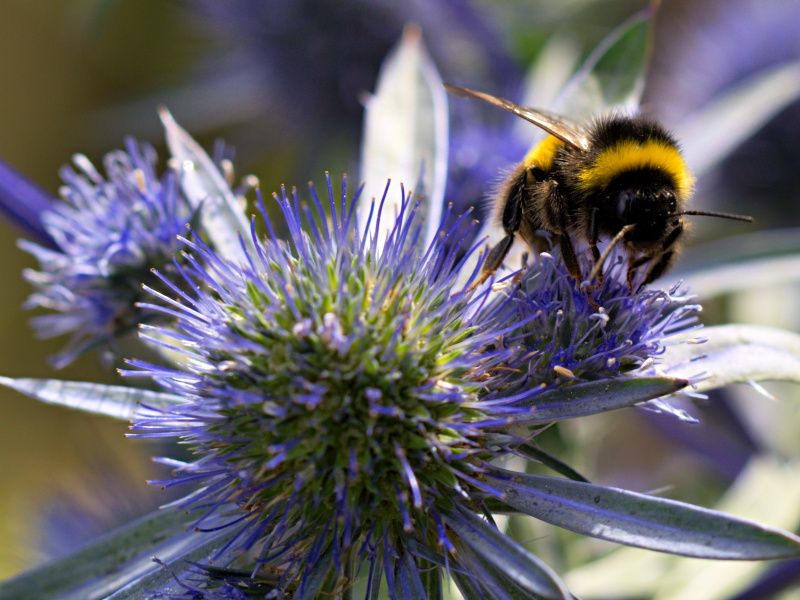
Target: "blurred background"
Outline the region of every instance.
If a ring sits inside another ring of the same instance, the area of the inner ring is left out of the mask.
[[[235,147],[237,173],[257,175],[266,191],[320,177],[323,170],[356,172],[361,125],[361,98],[373,85],[380,63],[408,22],[418,22],[443,78],[518,99],[530,65],[553,35],[564,39],[567,54],[579,61],[617,25],[646,5],[639,0],[590,0],[412,0],[401,4],[387,0],[228,0],[75,0],[68,2],[5,0],[0,25],[0,157],[51,193],[58,194],[58,169],[79,151],[96,161],[130,134],[153,142],[164,153],[155,107],[164,104],[208,149],[218,137]],[[149,461],[154,445],[124,439],[125,428],[110,420],[44,406],[2,389],[0,405],[0,579],[73,546],[165,500],[142,482],[156,474]],[[553,433],[550,442],[595,480],[646,492],[670,484],[675,497],[712,506],[754,453],[800,457],[797,390],[777,385],[769,387],[778,400],[771,403],[745,388],[726,392],[696,406],[704,425],[680,431],[673,422],[634,410],[582,420]],[[659,9],[643,108],[675,127],[723,94],[760,73],[800,60],[800,1],[761,3],[751,0],[672,0]],[[696,223],[689,244],[726,254],[724,243],[706,247],[712,238],[774,230],[784,248],[800,246],[792,228],[800,222],[800,151],[800,101],[786,101],[762,128],[700,179],[695,206],[754,214],[757,226],[705,221]],[[14,246],[20,232],[0,221],[0,303],[0,373],[12,376],[52,377],[47,359],[64,340],[35,341],[21,306],[29,291],[19,272],[33,261]],[[780,282],[751,291],[718,295],[705,304],[708,323],[736,320],[800,329],[797,284]],[[522,157],[515,145],[488,134],[463,137],[475,145],[469,164],[454,165],[468,172],[467,185],[449,188],[450,199],[463,206],[480,203],[500,168]],[[88,355],[59,374],[67,378],[114,382],[115,374],[97,355]],[[500,122],[505,116],[453,104],[455,135],[474,119]],[[687,265],[707,253],[687,249]]]

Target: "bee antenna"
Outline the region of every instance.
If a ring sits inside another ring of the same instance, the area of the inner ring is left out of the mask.
[[[753,217],[751,216],[711,211],[702,211],[689,210],[676,213],[677,216],[687,215],[694,216],[708,216],[733,220],[751,223],[753,222]]]

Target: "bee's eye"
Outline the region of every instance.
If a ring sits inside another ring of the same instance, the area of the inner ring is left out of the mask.
[[[667,190],[664,194],[665,200],[668,207],[668,213],[671,214],[675,213],[677,210],[677,201],[675,195],[672,191]]]
[[[660,189],[657,193],[655,198],[658,204],[663,207],[663,210],[668,214],[674,214],[677,209],[677,202],[676,197],[673,191],[669,189]]]
[[[635,194],[630,190],[624,190],[617,196],[617,216],[624,222],[628,222],[628,218],[631,214],[635,198]]]

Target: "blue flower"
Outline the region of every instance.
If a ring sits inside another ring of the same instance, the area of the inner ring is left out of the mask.
[[[247,86],[259,88],[271,98],[269,111],[282,110],[295,119],[283,125],[312,131],[318,144],[317,130],[359,125],[363,116],[357,92],[372,88],[381,63],[408,23],[417,23],[424,32],[433,56],[446,73],[453,74],[468,67],[475,77],[499,85],[518,80],[522,72],[508,50],[506,39],[492,21],[492,11],[467,0],[437,0],[420,4],[379,1],[349,0],[334,4],[318,0],[274,0],[268,5],[239,0],[222,3],[203,1],[186,5],[192,19],[203,26],[225,49],[233,44],[235,52],[214,56],[216,63],[209,70],[229,88],[232,72]],[[342,35],[343,31],[357,31],[358,35]],[[298,43],[298,31],[302,31],[302,43]]]
[[[55,204],[41,215],[41,222],[56,246],[52,249],[30,241],[21,241],[19,246],[37,258],[40,270],[27,269],[23,275],[36,289],[25,305],[29,308],[43,308],[53,312],[35,317],[32,321],[39,337],[52,337],[70,333],[72,338],[62,352],[52,359],[57,367],[65,366],[90,347],[109,341],[134,327],[145,318],[145,313],[134,306],[142,295],[141,283],[155,280],[150,269],[169,265],[177,249],[177,235],[184,232],[191,217],[191,209],[181,195],[174,175],[170,171],[161,178],[156,174],[157,157],[152,147],[129,140],[124,151],[110,152],[104,159],[105,177],[82,155],[75,157],[76,170],[64,168],[60,174],[65,184],[61,191],[64,202]]]
[[[378,247],[377,223],[386,218],[383,202],[372,206],[369,223],[359,223],[354,211],[357,197],[348,202],[345,180],[339,194],[327,179],[329,222],[313,185],[311,209],[300,201],[296,191],[275,196],[289,231],[289,241],[279,240],[262,204],[269,237],[261,241],[253,230],[254,250],[243,265],[222,259],[200,240],[183,240],[191,255],[173,266],[182,285],[160,275],[169,293],[153,292],[160,302],[142,308],[176,317],[169,326],[141,325],[144,338],[178,356],[174,367],[133,360],[126,376],[149,378],[184,401],[165,407],[148,407],[132,426],[135,437],[175,437],[190,448],[194,460],[161,459],[175,474],[160,485],[200,484],[179,506],[198,508],[197,530],[230,532],[206,566],[192,568],[177,580],[195,595],[238,584],[311,598],[352,584],[351,577],[366,575],[367,598],[384,577],[394,597],[427,597],[426,581],[446,568],[462,588],[493,598],[508,584],[508,571],[485,571],[486,544],[502,544],[509,564],[525,564],[525,575],[510,585],[546,597],[565,597],[566,590],[547,566],[477,515],[486,514],[490,503],[507,497],[500,489],[507,477],[493,462],[519,452],[533,434],[519,438],[514,425],[527,424],[543,393],[566,383],[554,377],[553,364],[575,369],[575,377],[612,379],[615,375],[640,368],[658,348],[659,338],[686,324],[684,302],[658,292],[642,292],[632,298],[624,284],[607,282],[592,297],[609,305],[598,313],[569,279],[562,265],[548,258],[523,285],[503,294],[455,288],[459,269],[468,258],[457,251],[459,239],[470,234],[467,213],[426,248],[421,245],[422,230],[414,208],[405,199],[385,245]],[[530,372],[518,367],[529,360],[536,353]]]
[[[559,377],[585,381],[618,376],[651,368],[663,350],[665,341],[669,336],[697,325],[700,307],[692,302],[692,297],[679,284],[669,290],[643,288],[632,293],[625,281],[626,262],[624,253],[618,252],[607,262],[601,284],[588,289],[579,285],[565,270],[561,261],[548,254],[541,254],[515,293],[514,303],[519,319],[529,321],[522,328],[522,344],[526,350],[516,365],[526,374],[515,383],[521,387],[553,382]],[[594,264],[586,252],[581,258],[583,273],[589,273]]]

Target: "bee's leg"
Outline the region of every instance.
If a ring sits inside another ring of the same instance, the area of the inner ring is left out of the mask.
[[[563,233],[557,236],[562,257],[569,273],[576,281],[579,286],[583,279],[579,263],[571,239],[567,233]]]
[[[482,267],[479,279],[472,285],[476,286],[481,284],[500,268],[512,245],[514,240],[514,233],[508,233],[501,241],[491,248]]]
[[[599,237],[599,225],[597,217],[598,210],[596,207],[592,209],[589,220],[588,235],[589,244],[595,267],[592,272],[597,283],[593,285],[590,279],[589,284],[592,288],[602,286],[603,280],[603,275],[601,259],[601,255],[597,245]]]
[[[515,234],[521,227],[523,215],[523,201],[524,189],[527,182],[527,175],[524,171],[513,182],[509,189],[502,215],[502,225],[506,235],[501,241],[491,248],[483,264],[479,276],[469,287],[468,292],[483,284],[487,279],[499,269],[505,259],[513,244]]]
[[[634,285],[634,280],[636,272],[640,266],[648,262],[653,259],[653,255],[648,254],[635,259],[631,255],[628,260],[628,265],[626,277],[626,282],[630,293],[633,294],[635,290]]]
[[[659,277],[668,269],[675,257],[675,247],[676,243],[680,238],[684,230],[683,225],[679,224],[667,235],[663,242],[661,247],[657,252],[644,255],[636,259],[631,258],[628,265],[627,280],[628,286],[631,292],[637,290],[650,283]],[[633,282],[635,275],[637,269],[650,261],[654,261],[649,268],[644,278],[638,288],[634,288]]]
[[[627,235],[635,226],[634,224],[629,224],[622,227],[618,233],[612,238],[600,256],[596,260],[588,279],[589,282],[596,280],[598,285],[589,288],[598,287],[603,283],[602,270],[603,266],[608,259],[615,247],[620,243],[624,241]],[[651,258],[649,257],[645,259],[646,263]]]
[[[598,210],[595,206],[592,210],[590,215],[588,233],[588,238],[594,262],[596,263],[600,258],[600,252],[597,245],[599,237],[599,223],[597,218]],[[602,278],[602,272],[598,277]]]
[[[675,246],[684,231],[683,225],[679,223],[670,233],[665,240],[657,259],[650,267],[643,281],[642,286],[649,284],[667,271],[675,257]]]
[[[566,200],[558,188],[558,183],[552,179],[542,184],[545,201],[544,222],[545,228],[554,234],[555,239],[559,245],[561,256],[570,275],[577,281],[579,286],[582,281],[582,275],[580,267],[569,232],[568,217],[569,206]]]

